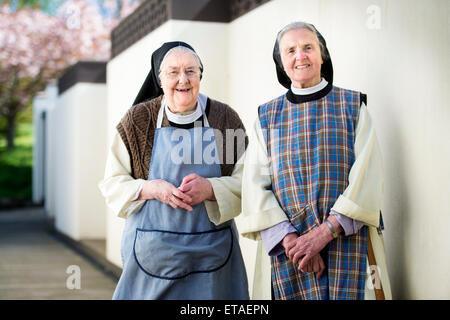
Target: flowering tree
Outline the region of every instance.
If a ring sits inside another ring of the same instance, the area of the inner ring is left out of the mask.
[[[110,32],[123,18],[137,7],[140,1],[132,0],[109,0],[101,1],[103,12],[94,3],[83,0],[67,0],[58,9],[56,15],[52,16],[32,7],[27,7],[13,12],[8,4],[0,5],[0,115],[6,119],[6,135],[9,147],[13,147],[16,128],[16,117],[26,106],[31,104],[32,100],[37,93],[42,90],[49,79],[59,77],[65,68],[82,59],[99,60],[108,60],[110,53]],[[114,14],[104,14],[110,12]]]

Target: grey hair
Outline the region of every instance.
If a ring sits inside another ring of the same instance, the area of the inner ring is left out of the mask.
[[[286,32],[291,30],[298,29],[306,29],[312,32],[317,36],[319,44],[321,55],[324,62],[328,60],[329,58],[328,52],[326,48],[326,45],[323,38],[317,30],[313,25],[302,21],[296,21],[298,22],[293,22],[287,25],[278,33],[274,50],[274,56],[282,66],[281,60],[281,56],[279,44],[282,37]]]
[[[172,48],[164,55],[164,56],[161,62],[158,74],[159,75],[159,79],[161,79],[161,73],[164,67],[165,67],[166,59],[171,53],[178,52],[187,53],[192,54],[195,58],[197,63],[200,70],[200,79],[202,78],[203,68],[202,62],[196,52],[184,46],[177,46]]]

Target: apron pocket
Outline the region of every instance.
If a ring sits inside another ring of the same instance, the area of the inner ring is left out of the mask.
[[[136,234],[133,248],[135,259],[139,267],[148,275],[159,278],[173,280],[182,278],[194,273],[202,273],[213,272],[224,266],[230,258],[233,244],[233,239],[231,227],[225,227],[225,228],[203,232],[189,233],[175,232],[159,230],[154,230],[136,229]]]

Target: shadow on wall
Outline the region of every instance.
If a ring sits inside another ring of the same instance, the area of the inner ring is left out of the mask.
[[[388,242],[391,245],[386,245],[387,249],[387,256],[391,282],[393,299],[408,299],[408,293],[410,290],[407,279],[408,279],[407,257],[406,234],[407,230],[404,221],[408,220],[409,204],[409,198],[408,185],[406,175],[404,153],[402,150],[402,137],[397,130],[397,126],[393,125],[391,128],[392,145],[390,149],[399,151],[394,155],[385,156],[385,159],[392,159],[391,168],[390,172],[397,172],[395,176],[385,176],[385,184],[389,183],[392,192],[385,192],[385,202],[390,202],[389,208],[394,211],[386,213],[391,216],[390,222],[387,228],[390,229]]]
[[[382,208],[385,229],[383,233],[386,251],[386,256],[393,299],[408,299],[408,293],[410,290],[408,283],[407,253],[406,238],[407,229],[405,223],[409,217],[407,212],[410,212],[409,185],[407,177],[407,169],[405,155],[405,142],[407,138],[402,134],[400,120],[393,107],[397,105],[398,95],[393,86],[388,82],[377,81],[377,91],[383,93],[383,95],[378,95],[378,99],[374,96],[373,100],[379,100],[373,104],[382,109],[383,114],[382,118],[383,124],[376,126],[389,132],[377,132],[382,152],[384,172],[384,183],[385,187]],[[380,79],[384,77],[380,69],[380,74],[373,74],[374,79]],[[368,100],[369,109],[370,111],[371,99],[369,95]],[[394,150],[396,152],[387,152]]]

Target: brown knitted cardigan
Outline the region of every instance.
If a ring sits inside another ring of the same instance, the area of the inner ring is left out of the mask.
[[[161,106],[162,95],[149,101],[143,102],[134,106],[129,109],[116,127],[128,151],[130,157],[132,172],[132,176],[136,179],[148,179],[148,175],[158,112]],[[209,126],[216,130],[220,130],[223,136],[223,148],[218,148],[219,159],[221,159],[221,171],[223,176],[227,176],[231,175],[235,164],[244,152],[248,142],[247,135],[245,138],[245,145],[238,149],[239,145],[235,139],[234,144],[234,159],[233,163],[227,163],[226,149],[227,134],[234,134],[226,129],[241,129],[245,130],[244,126],[237,113],[229,106],[218,101],[209,98],[210,102],[210,107],[208,117]],[[164,115],[162,126],[170,126],[169,122],[165,114]]]

